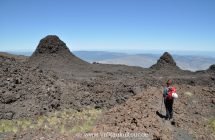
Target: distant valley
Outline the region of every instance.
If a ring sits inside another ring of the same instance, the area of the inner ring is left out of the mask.
[[[82,59],[92,63],[92,62],[96,62],[108,64],[123,64],[131,66],[140,66],[146,68],[148,68],[157,62],[157,61],[161,55],[162,54],[135,54],[117,53],[113,52],[95,51],[73,51],[74,54]],[[177,64],[181,69],[195,71],[199,70],[203,70],[208,69],[209,66],[213,64],[215,64],[215,58],[211,57],[200,56],[190,55],[174,55],[173,53],[173,58],[174,58]]]

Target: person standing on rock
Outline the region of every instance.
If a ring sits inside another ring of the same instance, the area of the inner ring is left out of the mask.
[[[174,99],[172,95],[174,92],[176,95],[176,88],[172,86],[172,82],[173,81],[169,80],[166,82],[166,86],[164,88],[163,94],[164,102],[166,110],[166,118],[164,119],[168,120],[169,118],[169,120],[173,118],[173,105]]]

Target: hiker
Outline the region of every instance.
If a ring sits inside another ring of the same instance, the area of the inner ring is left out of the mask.
[[[169,80],[166,82],[166,86],[164,88],[163,94],[164,102],[166,110],[166,115],[165,119],[167,120],[169,119],[170,121],[173,117],[173,106],[174,98],[172,96],[173,93],[176,94],[175,91],[176,93],[176,88],[172,86],[172,82],[173,81]]]

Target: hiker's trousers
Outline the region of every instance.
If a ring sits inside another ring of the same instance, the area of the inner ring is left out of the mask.
[[[174,100],[170,100],[164,99],[164,102],[166,110],[166,115],[167,119],[172,119],[173,115],[173,104]]]

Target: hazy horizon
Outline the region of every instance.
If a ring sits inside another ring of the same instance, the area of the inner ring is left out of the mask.
[[[142,51],[136,52],[130,52],[120,51],[116,52],[104,51],[72,51],[72,53],[81,59],[90,63],[96,62],[104,64],[119,64],[131,66],[139,66],[144,68],[148,68],[155,64],[159,58],[164,52],[155,51],[153,52],[145,52],[147,51],[140,52]],[[176,52],[174,53],[170,52],[177,64],[181,69],[193,71],[204,70],[208,69],[211,65],[215,64],[215,58],[213,55],[209,55],[206,53],[199,52],[187,53],[189,52],[184,53],[180,52]],[[32,52],[8,52],[13,54],[20,55],[31,56]]]
[[[168,52],[172,54],[172,55],[191,56],[198,56],[202,57],[215,58],[214,54],[215,52],[199,51],[178,51],[158,50],[154,51],[156,50],[141,50],[137,51],[127,50],[69,50],[72,52],[100,52],[117,53],[122,53],[130,55],[144,54],[148,54],[161,55],[165,52]],[[5,52],[13,54],[20,55],[30,56],[34,51],[0,51],[1,52]]]

